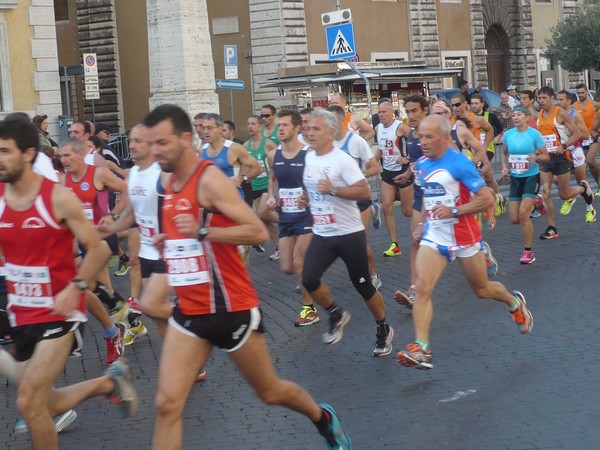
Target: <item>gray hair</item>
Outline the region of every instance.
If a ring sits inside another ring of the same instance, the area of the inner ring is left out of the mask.
[[[224,124],[224,119],[219,114],[213,113],[207,113],[204,118],[204,120],[214,120],[218,127],[219,126],[223,126]]]
[[[338,120],[335,114],[326,110],[322,108],[318,108],[313,110],[311,114],[311,118],[315,119],[320,117],[324,119],[326,126],[334,131],[334,134],[337,134],[338,130]]]
[[[76,152],[85,152],[85,149],[84,142],[76,138],[68,138],[60,144],[60,148],[70,147]]]

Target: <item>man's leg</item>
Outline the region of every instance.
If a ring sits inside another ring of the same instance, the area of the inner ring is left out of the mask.
[[[331,294],[327,285],[321,282],[321,278],[325,272],[337,258],[336,254],[332,252],[329,244],[326,239],[318,235],[314,235],[307,249],[304,262],[302,274],[302,284],[313,299],[321,306],[326,309],[330,309],[333,305],[333,300]]]
[[[153,450],[174,450],[182,448],[183,421],[182,415],[188,396],[200,370],[205,365],[213,347],[211,343],[203,339],[184,333],[170,324],[166,333],[160,358],[158,386],[156,397],[156,418],[153,442]]]
[[[515,302],[515,298],[506,288],[502,283],[489,281],[487,275],[485,257],[481,251],[470,257],[462,258],[457,258],[459,261],[471,286],[474,293],[480,298],[488,298],[505,303],[507,307],[512,308]]]
[[[130,262],[130,270],[129,274],[131,287],[130,292],[131,297],[136,300],[140,299],[142,285],[141,268],[139,257],[140,245],[140,239],[139,230],[137,227],[129,229],[128,238],[128,246]]]
[[[313,300],[310,294],[306,290],[301,282],[304,263],[306,253],[313,236],[312,232],[300,235],[296,236],[293,251],[293,269],[297,276],[301,290],[301,294],[303,298],[304,305],[313,305]]]
[[[167,321],[172,313],[172,307],[169,298],[170,289],[167,278],[167,274],[152,273],[150,277],[143,280],[143,290],[140,301],[143,314],[154,320],[161,335],[164,336],[167,328]]]
[[[265,191],[258,199],[254,200],[254,207],[258,216],[266,225],[270,235],[272,241],[277,247],[279,240],[278,229],[277,225],[279,221],[279,217],[277,213],[273,210],[267,207],[266,203],[270,195]]]
[[[542,189],[542,195],[545,207],[546,207],[546,217],[548,222],[548,226],[555,227],[554,208],[551,192],[553,181],[554,174],[551,172],[540,172],[540,177]]]
[[[579,195],[583,192],[584,188],[580,186],[570,187],[570,179],[571,175],[570,172],[564,173],[566,174],[557,175],[557,180],[559,195],[562,200],[568,200],[573,198]]]
[[[413,203],[413,183],[405,187],[399,189],[400,194],[401,206],[401,211],[405,217],[411,217],[413,211],[412,207]]]
[[[393,213],[393,205],[397,189],[396,185],[391,185],[387,183],[382,181],[381,184],[381,200],[383,208],[384,215],[384,219],[386,226],[390,242],[397,242],[397,238],[396,227],[395,219]]]

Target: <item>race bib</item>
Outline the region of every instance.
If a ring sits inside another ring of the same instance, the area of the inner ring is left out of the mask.
[[[151,216],[140,215],[135,217],[137,222],[140,234],[140,240],[142,243],[152,245],[152,237],[157,234],[158,226],[155,219]]]
[[[316,233],[320,232],[324,232],[326,233],[334,231],[337,229],[335,214],[333,205],[323,202],[311,203],[311,211],[313,219],[313,229]]]
[[[508,159],[510,168],[513,173],[517,174],[521,174],[527,172],[530,168],[530,164],[528,160],[528,155],[514,155],[510,154]]]
[[[302,195],[302,188],[289,188],[291,189],[279,188],[279,205],[282,213],[296,213],[305,211],[305,208],[298,208],[298,197]]]
[[[556,151],[558,147],[558,143],[556,135],[552,134],[550,135],[545,135],[543,136],[548,153],[549,152],[556,152]]]
[[[453,196],[447,195],[441,195],[443,196],[425,197],[423,199],[424,204],[427,214],[427,219],[429,226],[433,227],[437,227],[451,225],[458,223],[458,219],[453,217],[446,219],[440,219],[435,216],[432,211],[433,208],[438,205],[443,205],[449,208],[453,208],[455,206],[455,202]]]
[[[485,132],[480,132],[480,144],[483,146],[485,142],[486,134]]]
[[[12,306],[17,306],[33,308],[51,308],[54,303],[51,286],[50,272],[48,267],[35,267],[21,266],[7,263],[5,267],[5,273],[7,285],[9,304]]]
[[[164,256],[167,268],[169,285],[176,287],[208,283],[210,278],[208,270],[208,262],[201,243],[196,239],[191,238],[185,239],[166,240],[164,250]]]
[[[390,140],[386,140],[384,146],[380,147],[381,153],[384,158],[387,157],[393,157],[394,155],[394,142]]]
[[[94,216],[93,207],[90,203],[83,203],[83,209],[85,217],[89,220],[92,221],[94,220]]]
[[[584,164],[585,162],[585,155],[583,149],[580,147],[576,147],[570,151],[573,159],[574,167],[578,167]]]

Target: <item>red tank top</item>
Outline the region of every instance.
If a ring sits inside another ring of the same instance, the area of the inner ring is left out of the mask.
[[[7,310],[12,326],[63,321],[86,321],[85,299],[82,294],[78,309],[70,318],[53,314],[51,309],[54,303],[54,296],[64,289],[77,274],[73,254],[73,244],[74,236],[70,230],[62,227],[53,212],[51,198],[53,189],[56,183],[44,177],[39,192],[32,206],[23,211],[17,211],[10,208],[4,198],[4,184],[0,182],[0,242],[5,260],[5,272],[8,294],[8,306]]]
[[[87,219],[92,221],[96,225],[100,220],[104,216],[108,213],[108,191],[96,189],[94,185],[94,176],[97,166],[88,165],[86,172],[80,181],[76,182],[72,180],[72,175],[68,172],[65,181],[65,186],[72,190],[82,202],[84,213]]]
[[[203,160],[180,192],[173,192],[172,181],[167,188],[162,209],[162,228],[167,235],[163,256],[166,262],[169,284],[174,288],[177,295],[179,308],[185,315],[200,315],[248,310],[259,305],[258,297],[243,263],[237,246],[232,244],[216,243],[205,240],[200,242],[197,238],[177,232],[173,219],[180,214],[193,214],[201,225],[205,219],[205,227],[230,227],[238,224],[219,212],[206,212],[197,199],[197,186],[205,168],[214,164]]]

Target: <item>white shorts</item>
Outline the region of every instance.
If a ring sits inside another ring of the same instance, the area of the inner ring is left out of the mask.
[[[446,257],[449,262],[453,261],[457,258],[467,258],[473,256],[482,250],[481,243],[477,243],[472,245],[466,246],[446,246],[440,245],[426,239],[422,239],[419,246],[426,246],[431,248],[437,251],[441,254]]]
[[[576,147],[575,147],[570,150],[572,155],[573,163],[574,168],[578,168],[586,163],[586,160],[584,152],[582,148],[583,147],[578,146]]]

